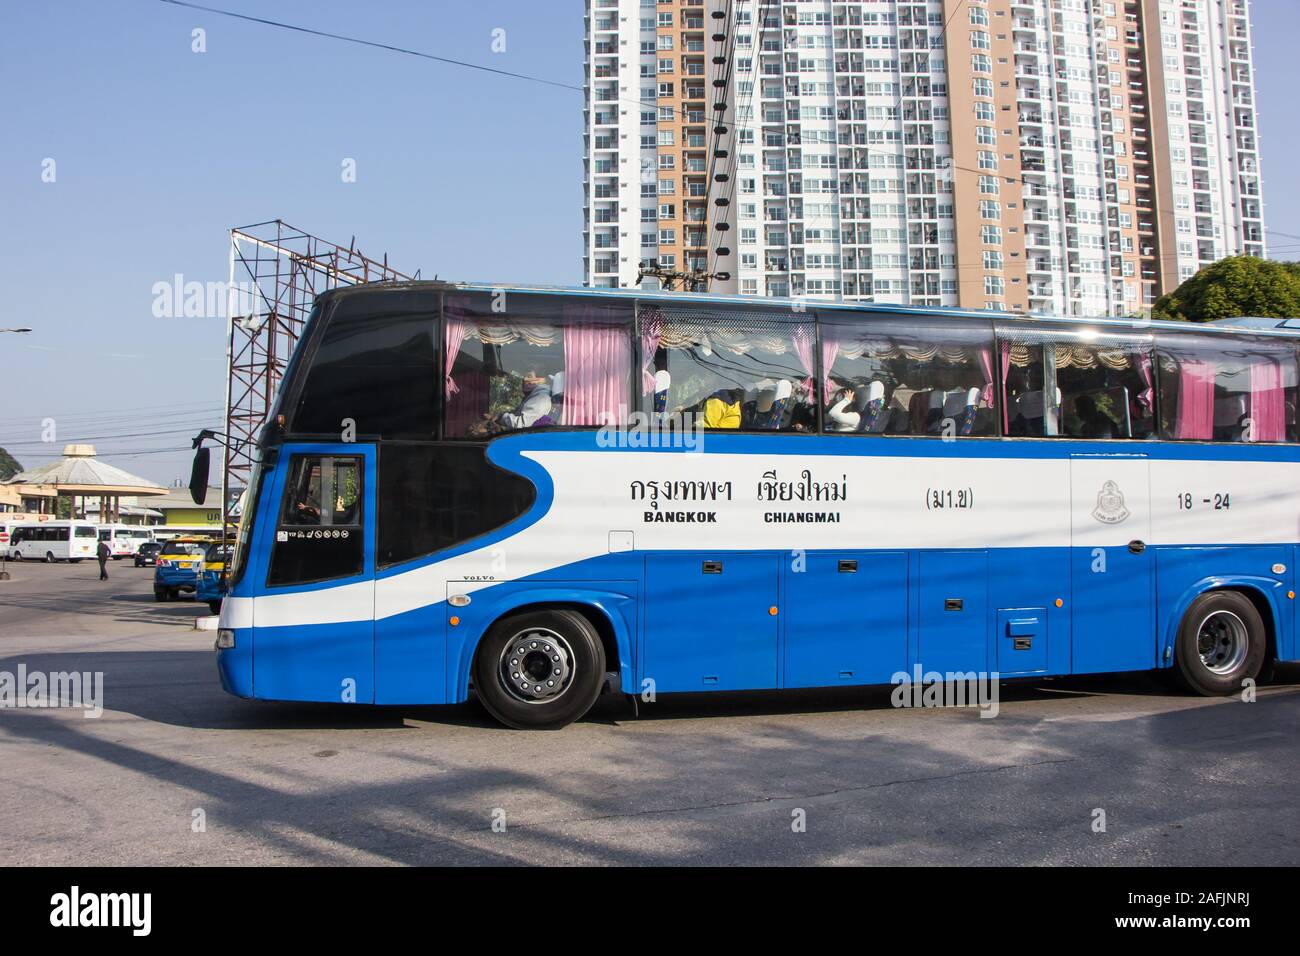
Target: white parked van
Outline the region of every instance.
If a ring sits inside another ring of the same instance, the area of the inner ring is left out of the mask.
[[[12,528],[7,549],[11,560],[77,561],[95,557],[99,540],[97,524],[85,521],[53,520],[47,522],[18,524]]]

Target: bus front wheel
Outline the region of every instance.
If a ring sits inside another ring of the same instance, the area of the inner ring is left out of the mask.
[[[1179,676],[1190,689],[1205,696],[1221,696],[1240,692],[1243,680],[1254,678],[1260,673],[1267,647],[1264,624],[1254,604],[1241,593],[1233,591],[1214,591],[1202,595],[1193,602],[1184,615],[1175,643],[1175,659]]]
[[[55,557],[53,552],[47,552],[45,556],[45,562],[52,565],[55,561]]]
[[[584,715],[595,702],[600,693],[605,674],[605,654],[599,634],[585,617],[574,611],[559,609],[527,612],[502,619],[495,624],[480,643],[473,666],[475,692],[489,713],[502,723],[518,729],[559,729]]]

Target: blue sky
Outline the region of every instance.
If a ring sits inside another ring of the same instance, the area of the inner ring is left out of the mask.
[[[277,217],[336,242],[356,240],[369,255],[386,252],[396,268],[445,277],[576,284],[581,278],[581,94],[142,0],[47,0],[0,4],[0,280],[5,287],[0,326],[33,326],[30,336],[0,335],[0,443],[28,467],[56,457],[64,442],[93,440],[103,458],[163,483],[188,475],[189,451],[176,451],[199,426],[220,427],[225,333],[220,319],[154,318],[152,286],[177,274],[202,281],[227,279],[227,228]],[[357,3],[334,0],[207,0],[210,5],[580,85],[582,80],[582,4],[577,0],[439,0]],[[1300,2],[1255,0],[1254,15],[1267,228],[1300,235],[1300,200],[1290,158],[1299,154]],[[1280,258],[1300,258],[1300,240],[1269,236]],[[207,53],[191,52],[191,30],[205,29]],[[342,182],[341,163],[355,158],[357,182]],[[42,162],[56,160],[56,182],[42,182]],[[493,29],[505,29],[506,51],[492,52]],[[54,419],[55,442],[41,442],[45,419]]]

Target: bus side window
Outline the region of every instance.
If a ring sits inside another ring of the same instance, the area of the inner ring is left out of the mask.
[[[1006,435],[1017,437],[1063,437],[1093,440],[1147,438],[1154,437],[1156,399],[1153,342],[1150,334],[1122,333],[1091,329],[1050,331],[1010,326],[999,329],[1000,353],[1005,393]]]
[[[362,574],[364,561],[362,460],[358,457],[295,455],[291,461],[271,558],[267,585],[278,586],[315,582]]]
[[[1197,335],[1162,333],[1158,339],[1162,434],[1165,439],[1228,442],[1296,442],[1297,370],[1295,351],[1286,343],[1239,336],[1227,341]]]
[[[629,304],[592,305],[576,300],[552,296],[516,296],[506,299],[476,293],[448,297],[444,317],[444,347],[450,363],[444,381],[445,437],[483,440],[504,433],[553,427],[597,427],[624,419],[630,403],[633,367],[632,334],[633,311]]]
[[[953,438],[996,435],[994,372],[991,326],[966,320],[947,322],[872,317],[871,321],[833,315],[822,315],[822,353],[825,432],[877,435],[926,435]]]

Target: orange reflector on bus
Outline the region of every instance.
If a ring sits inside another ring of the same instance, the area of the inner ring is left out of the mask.
[[[449,618],[449,624],[454,627],[459,625],[460,621],[459,616],[453,616]]]
[[[778,613],[778,608],[775,606],[771,606],[769,609],[769,614],[775,617]]]
[[[1063,606],[1063,600],[1059,598],[1055,600],[1055,606],[1059,608]]]

